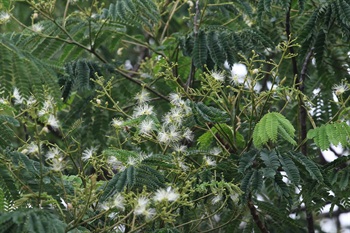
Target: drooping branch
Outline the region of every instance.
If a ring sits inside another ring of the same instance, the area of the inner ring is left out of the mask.
[[[196,38],[198,34],[199,28],[199,24],[198,22],[200,14],[199,4],[199,0],[196,1],[196,6],[195,8],[196,12],[194,18],[194,30],[193,28],[194,37]],[[192,59],[190,72],[189,75],[189,76],[185,84],[185,90],[186,90],[192,86],[194,77],[196,71],[196,67],[195,67],[193,59]]]
[[[254,205],[251,195],[251,193],[248,198],[248,207],[252,216],[254,221],[262,233],[267,233],[269,232],[265,225],[264,224],[261,220],[259,216],[259,214],[257,210]]]
[[[305,80],[307,68],[312,52],[311,50],[307,55],[304,61],[301,72],[299,73],[297,65],[297,61],[295,56],[292,57],[292,66],[294,77],[294,87],[298,89],[301,93],[298,95],[299,105],[298,117],[299,123],[299,144],[302,144],[300,148],[303,155],[307,157],[307,143],[305,143],[307,136],[307,112],[303,98],[302,94],[304,90]],[[288,40],[291,38],[291,28],[290,19],[291,15],[292,0],[290,0],[288,8],[286,14],[285,25],[285,29]],[[308,231],[309,233],[313,233],[315,232],[313,215],[311,211],[310,212],[306,205],[306,215]],[[295,54],[293,46],[289,47],[290,53]]]

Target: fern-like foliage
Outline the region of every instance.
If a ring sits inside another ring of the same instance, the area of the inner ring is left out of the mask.
[[[194,114],[194,117],[197,123],[203,125],[201,124],[213,122],[218,123],[224,123],[228,121],[230,119],[227,113],[221,110],[214,107],[208,106],[200,102],[198,103],[191,103]]]
[[[96,62],[88,61],[84,59],[73,61],[65,64],[65,73],[59,76],[59,84],[62,88],[62,99],[67,100],[72,92],[77,91],[81,93],[90,91],[94,89],[94,84],[92,80],[96,79],[96,75],[100,75],[102,74],[101,70],[99,66]]]
[[[334,122],[336,123],[326,124],[321,126],[314,129],[309,130],[307,136],[308,139],[313,139],[315,143],[321,150],[325,150],[327,149],[332,145],[336,146],[340,144],[344,147],[348,146],[349,145],[350,133],[350,126],[344,122]]]
[[[232,31],[225,28],[209,26],[200,29],[197,34],[192,33],[187,36],[180,39],[181,47],[184,55],[191,56],[196,67],[203,68],[205,64],[209,70],[215,67],[224,68],[224,62],[226,61],[231,65],[240,60],[239,53],[244,53],[249,51],[252,49],[258,49],[259,47],[274,47],[274,42],[261,32],[255,29],[247,29],[237,32]]]
[[[129,166],[123,171],[115,175],[103,188],[103,193],[99,200],[103,202],[117,193],[123,191],[124,189],[128,190],[139,191],[146,187],[147,187],[147,190],[154,191],[160,188],[164,188],[166,180],[164,176],[158,171],[149,166],[143,165],[137,166]]]
[[[265,114],[255,127],[253,134],[253,142],[256,147],[259,148],[271,141],[274,143],[276,143],[279,136],[291,144],[296,146],[296,141],[293,139],[295,130],[293,126],[282,114],[275,112]]]
[[[146,27],[149,31],[153,31],[154,27],[158,26],[160,18],[160,14],[157,6],[154,1],[148,0],[143,1],[129,0],[123,0],[121,1],[116,1],[115,3],[111,3],[108,8],[103,9],[103,13],[101,15],[101,19],[109,19],[113,21],[120,22],[133,26],[138,26],[138,25]]]
[[[13,203],[13,201],[18,199],[19,197],[19,190],[17,186],[16,185],[17,183],[13,177],[4,165],[0,165],[0,186],[1,184],[0,191],[1,195],[0,200],[0,207],[1,205],[0,211],[3,211],[8,209]]]
[[[0,138],[0,146],[1,148],[5,148],[13,145],[13,140],[15,136],[15,132],[13,131],[12,127],[19,127],[20,125],[20,123],[14,118],[10,116],[6,115],[0,115],[0,133],[1,131]],[[9,110],[13,108],[3,105],[5,109]],[[0,108],[1,110],[1,106],[0,104]]]
[[[14,233],[45,233],[49,232],[56,233],[62,233],[66,232],[65,229],[67,225],[59,219],[57,214],[52,213],[48,210],[36,209],[22,209],[11,212],[0,213],[0,223],[1,227],[0,232],[3,233],[13,232]]]
[[[7,36],[0,36],[0,52],[1,56],[0,65],[0,75],[2,83],[1,84],[9,94],[13,92],[14,85],[19,89],[24,98],[33,95],[38,99],[44,99],[44,95],[48,90],[53,97],[59,98],[59,90],[56,79],[56,69],[54,68],[43,60],[40,60],[31,54],[15,46],[12,41],[7,38]]]
[[[259,192],[264,179],[269,182],[273,182],[275,190],[280,196],[289,197],[293,195],[293,191],[288,189],[288,188],[282,180],[280,172],[282,170],[286,173],[286,177],[290,180],[291,184],[296,186],[300,184],[303,178],[302,173],[304,178],[310,180],[314,180],[321,183],[324,179],[320,169],[313,161],[299,153],[285,153],[281,154],[277,151],[273,150],[272,151],[262,150],[260,151],[252,150],[242,155],[240,160],[238,170],[243,176],[241,184],[241,188],[247,195],[247,192]]]

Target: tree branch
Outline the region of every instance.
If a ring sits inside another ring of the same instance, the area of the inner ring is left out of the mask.
[[[302,144],[300,148],[303,155],[307,157],[307,143],[303,143],[307,136],[307,123],[306,125],[307,117],[307,111],[304,103],[302,94],[300,93],[298,97],[299,101],[299,110],[298,114],[299,124],[299,144]],[[294,55],[292,58],[292,66],[294,77],[294,87],[298,89],[303,94],[304,88],[304,84],[306,73],[307,66],[311,57],[312,51],[310,51],[306,57],[304,61],[300,76],[298,70],[296,57]],[[286,33],[288,40],[291,38],[290,21],[290,16],[292,4],[292,0],[290,0],[288,9],[286,13],[285,28]],[[308,229],[308,233],[313,233],[315,232],[313,215],[311,211],[308,210],[308,207],[306,207],[306,217]],[[289,47],[290,53],[295,54],[294,47]]]
[[[262,221],[260,220],[258,212],[254,205],[251,194],[249,194],[248,201],[248,207],[252,216],[254,221],[262,233],[266,233],[270,232],[268,230]]]

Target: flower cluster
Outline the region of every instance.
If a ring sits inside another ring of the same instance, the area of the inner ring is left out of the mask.
[[[124,193],[117,193],[106,202],[100,204],[100,209],[103,209],[105,211],[110,211],[116,213],[120,211],[124,211],[128,205],[128,209],[132,208],[133,213],[137,216],[144,216],[146,220],[151,220],[157,213],[156,209],[160,209],[156,207],[163,207],[168,202],[174,202],[179,199],[180,195],[170,187],[165,189],[161,189],[157,190],[154,194],[148,193],[143,193],[136,197],[133,192],[128,194]],[[116,215],[111,214],[110,216],[115,217]],[[154,195],[153,198],[149,196]]]

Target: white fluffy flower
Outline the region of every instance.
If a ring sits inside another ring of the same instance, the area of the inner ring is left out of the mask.
[[[179,105],[179,104],[182,100],[181,101],[181,96],[179,94],[175,93],[171,93],[169,96],[170,102],[174,105]]]
[[[185,152],[187,150],[187,146],[186,145],[176,144],[173,146],[174,151],[181,153]]]
[[[222,151],[222,149],[218,147],[215,147],[210,150],[210,154],[215,155],[219,155]]]
[[[26,151],[28,154],[35,154],[39,153],[39,147],[36,143],[32,142],[27,146]]]
[[[145,119],[147,120],[143,120],[140,124],[140,134],[149,135],[153,129],[154,121],[150,119]]]
[[[61,157],[57,158],[53,158],[51,161],[51,170],[58,172],[63,170],[64,167],[63,158]]]
[[[153,208],[148,208],[150,209],[146,209],[143,213],[144,217],[145,215],[146,220],[150,220],[155,216],[156,212],[157,211]]]
[[[333,89],[335,93],[337,96],[340,95],[349,90],[349,85],[343,82],[342,83],[337,85],[337,84],[333,86]]]
[[[135,210],[134,211],[136,215],[140,215],[145,213],[147,205],[149,201],[150,200],[145,197],[142,196],[138,198],[137,203],[135,207]]]
[[[168,124],[176,125],[180,125],[184,116],[183,111],[184,110],[178,107],[174,107],[163,117],[163,121],[165,125],[170,125]]]
[[[224,82],[225,81],[225,77],[222,73],[216,72],[212,72],[211,75],[214,79],[220,82]]]
[[[94,147],[90,147],[90,148],[84,150],[82,154],[83,156],[82,155],[82,160],[85,161],[89,160],[97,150],[98,149]]]
[[[206,165],[209,166],[216,166],[216,161],[207,156],[204,156],[204,160]]]
[[[38,113],[38,116],[42,116],[53,111],[53,107],[55,104],[53,97],[49,96],[48,96],[46,100],[44,102],[43,106]]]
[[[163,128],[162,131],[159,132],[158,137],[159,142],[166,144],[178,142],[181,138],[181,134],[180,133],[175,126],[172,126],[168,129]]]
[[[39,23],[32,25],[32,30],[35,32],[39,33],[45,28]]]
[[[184,136],[182,137],[189,141],[192,141],[194,137],[193,132],[189,129],[187,128],[183,134],[182,136]]]
[[[51,147],[47,153],[46,156],[46,160],[52,159],[59,156],[59,158],[61,153],[60,150],[56,147]]]
[[[230,78],[233,82],[238,83],[243,83],[245,78],[248,73],[247,68],[244,64],[238,63],[234,63],[231,69],[231,76]]]
[[[154,200],[160,202],[164,200],[167,201],[171,202],[175,201],[179,198],[179,194],[174,191],[173,191],[171,187],[166,188],[168,189],[160,189],[155,193]]]
[[[113,204],[112,202],[113,207],[114,207],[118,209],[123,210],[125,209],[124,204],[124,197],[119,193],[117,194],[113,197]]]
[[[58,129],[59,127],[59,121],[57,119],[54,115],[50,114],[48,119],[47,124],[49,125],[54,129]]]
[[[111,123],[113,127],[118,128],[119,128],[123,125],[123,121],[115,118],[113,118]]]
[[[142,91],[137,94],[136,94],[135,98],[139,104],[145,103],[146,102],[150,100],[149,93],[148,91],[147,93],[147,91],[143,89]]]
[[[23,103],[25,99],[21,96],[20,92],[17,87],[15,87],[13,92],[14,102],[15,105],[18,105]]]
[[[33,105],[37,102],[34,96],[30,96],[26,102],[26,103],[28,106],[32,106]]]
[[[140,105],[135,108],[133,116],[136,117],[144,115],[149,115],[153,114],[153,106],[149,106],[148,104],[142,104],[144,105]]]
[[[9,21],[10,19],[10,14],[6,12],[3,12],[3,10],[0,14],[0,23],[5,23]]]

